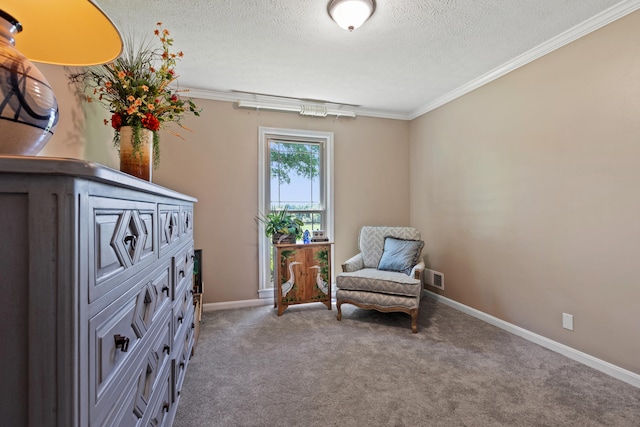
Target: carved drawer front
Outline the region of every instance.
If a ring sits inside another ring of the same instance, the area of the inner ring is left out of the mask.
[[[181,224],[182,230],[181,228],[182,235],[189,236],[193,234],[193,206],[182,206],[180,213]]]
[[[193,245],[189,245],[177,253],[173,258],[174,283],[176,284],[174,291],[174,300],[178,299],[180,294],[187,286],[191,288],[190,284],[193,280],[193,275],[194,249]]]
[[[178,244],[181,231],[180,206],[176,205],[169,205],[161,204],[158,205],[159,217],[159,236],[160,254],[162,255],[174,244]]]
[[[146,356],[137,374],[137,396],[134,409],[135,414],[141,418],[144,414],[149,404],[154,391],[161,387],[162,373],[170,369],[170,357],[172,346],[171,316],[164,316],[162,326],[153,339],[151,349],[147,352]]]
[[[136,413],[134,409],[136,401],[136,388],[129,385],[123,389],[124,393],[119,395],[122,397],[121,401],[108,407],[108,412],[104,419],[96,419],[92,421],[91,426],[107,426],[137,427],[141,425],[142,417]]]
[[[193,304],[192,291],[191,289],[186,289],[179,295],[179,299],[174,302],[174,324],[173,322],[174,330],[174,342],[179,342],[179,336],[185,332],[183,332],[193,321],[195,309]]]
[[[169,426],[169,419],[168,415],[172,408],[171,393],[171,379],[170,370],[165,370],[160,380],[159,388],[158,386],[152,394],[151,403],[143,420],[142,426],[155,427],[162,427]]]
[[[155,271],[139,293],[136,302],[136,309],[133,326],[137,334],[142,337],[148,330],[152,328],[158,317],[166,310],[165,307],[172,303],[170,298],[171,288],[170,278],[171,270],[170,264],[166,262],[163,268]]]
[[[96,197],[91,197],[90,201],[92,216],[92,229],[89,236],[89,267],[89,302],[94,301],[115,288],[138,271],[151,263],[157,258],[154,241],[155,205],[152,203],[134,202]]]
[[[179,343],[177,340],[175,345],[177,350],[175,359],[172,361],[173,365],[173,386],[172,401],[175,402],[180,395],[187,367],[190,357],[193,344],[194,330],[195,326],[192,319],[182,335],[181,333]]]
[[[112,390],[119,388],[126,379],[126,368],[131,365],[136,357],[137,349],[141,341],[142,335],[136,326],[136,307],[141,293],[123,302],[122,298],[117,300],[92,318],[89,322],[90,337],[89,342],[89,369],[90,405],[99,413],[104,406],[109,406],[114,403],[108,399],[113,396]]]

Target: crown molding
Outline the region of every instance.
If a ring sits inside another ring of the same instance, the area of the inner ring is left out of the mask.
[[[588,34],[635,11],[640,9],[640,0],[624,0],[616,5],[528,51],[485,74],[419,108],[409,115],[409,120],[412,120],[464,95],[511,72]]]

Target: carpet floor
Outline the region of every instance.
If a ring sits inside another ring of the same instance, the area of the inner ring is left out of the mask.
[[[330,311],[322,304],[292,305],[279,318],[272,306],[204,312],[197,349],[188,366],[174,427],[219,426],[527,426],[640,426],[640,389],[595,370],[426,297],[421,302],[417,334],[411,334],[409,316],[402,313],[381,313],[344,305],[342,321],[337,321],[335,307]]]

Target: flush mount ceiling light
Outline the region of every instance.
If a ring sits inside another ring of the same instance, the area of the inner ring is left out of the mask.
[[[347,30],[352,31],[362,25],[373,13],[375,9],[375,0],[331,0],[328,5],[328,12],[332,19],[341,27]]]

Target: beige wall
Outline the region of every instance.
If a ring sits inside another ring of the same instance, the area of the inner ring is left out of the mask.
[[[360,226],[384,224],[409,225],[408,122],[360,117],[355,118],[304,118],[294,113],[260,112],[235,109],[232,103],[207,100],[195,100],[203,110],[199,118],[189,116],[183,123],[194,132],[180,131],[184,141],[164,131],[161,136],[161,166],[154,174],[153,182],[198,198],[195,210],[195,246],[203,250],[203,279],[205,286],[204,303],[254,299],[258,297],[258,237],[256,220],[258,201],[258,126],[334,132],[335,172],[335,267],[357,252],[357,234]],[[110,127],[102,125],[107,112],[99,107],[78,103],[67,83],[63,67],[38,65],[56,91],[61,113],[60,122],[53,137],[40,155],[79,158],[118,168],[117,155],[111,144],[112,132]]]
[[[640,13],[635,13],[411,122],[365,118],[335,120],[300,117],[294,114],[234,110],[231,103],[197,100],[204,109],[201,119],[189,118],[185,123],[195,131],[184,142],[164,133],[162,163],[154,182],[196,196],[196,246],[204,250],[205,303],[257,298],[257,233],[254,219],[257,209],[257,128],[262,126],[331,131],[335,133],[336,265],[355,252],[358,228],[365,224],[411,224],[422,230],[426,243],[426,259],[430,266],[445,273],[445,296],[640,374],[640,309],[640,274],[636,267],[640,235],[640,192],[635,190],[640,178],[640,54]],[[75,103],[61,67],[42,65],[42,70],[58,94],[61,111],[60,125],[42,155],[83,158],[117,168],[117,158],[111,146],[111,130],[101,124],[104,112]],[[575,332],[561,328],[562,311],[575,315]]]
[[[412,198],[410,211],[411,224],[424,231],[428,264],[445,275],[445,296],[629,370],[640,373],[640,202],[640,54],[640,12],[636,12],[411,122],[410,129]],[[575,330],[571,332],[561,327],[562,312],[574,314]]]
[[[257,298],[258,274],[258,237],[255,219],[258,207],[258,126],[334,132],[335,170],[335,261],[338,265],[356,252],[358,228],[366,224],[409,224],[408,122],[360,117],[355,119],[305,118],[289,113],[261,112],[233,109],[233,103],[201,100],[197,103],[204,109],[200,118],[191,118],[185,124],[193,130],[186,141],[180,141],[169,135],[163,136],[162,163],[154,179],[156,183],[193,195],[199,199],[195,212],[196,246],[203,249],[203,271],[206,290],[205,302],[217,302],[252,299]]]

